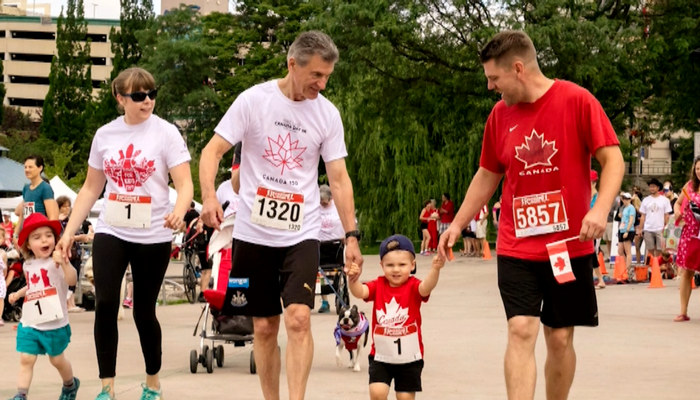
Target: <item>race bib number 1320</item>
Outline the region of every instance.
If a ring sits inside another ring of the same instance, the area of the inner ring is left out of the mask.
[[[264,226],[282,230],[299,231],[302,229],[304,216],[304,196],[300,194],[290,193],[258,187],[251,215],[251,222]]]
[[[520,238],[565,231],[569,229],[568,221],[563,197],[561,191],[550,192],[513,198],[513,206],[515,230],[516,237]]]

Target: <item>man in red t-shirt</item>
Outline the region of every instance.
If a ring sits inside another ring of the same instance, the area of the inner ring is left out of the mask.
[[[438,233],[441,235],[448,229],[454,218],[454,205],[450,198],[449,193],[443,193],[442,198],[440,210],[439,209],[440,219],[438,225]]]
[[[616,135],[600,103],[586,90],[570,82],[549,79],[540,72],[533,43],[523,31],[503,31],[495,36],[482,50],[480,55],[489,88],[502,94],[502,100],[495,105],[486,123],[480,166],[470,185],[463,203],[451,226],[441,238],[439,249],[441,257],[446,257],[446,250],[457,242],[460,232],[491,197],[504,176],[502,210],[498,240],[498,283],[508,322],[508,344],[505,357],[505,375],[508,398],[521,400],[534,398],[536,375],[534,349],[541,320],[548,351],[545,372],[547,399],[566,399],[574,377],[576,358],[573,345],[574,326],[598,326],[598,313],[592,274],[595,259],[592,239],[601,237],[606,227],[607,214],[620,187],[625,169]],[[559,284],[555,278],[546,248],[547,244],[574,237],[579,239],[567,242],[575,281]],[[598,198],[592,210],[589,176],[592,154],[602,166]]]

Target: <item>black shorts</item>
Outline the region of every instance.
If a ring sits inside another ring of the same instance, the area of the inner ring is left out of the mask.
[[[315,240],[306,240],[292,246],[276,248],[234,240],[231,271],[224,306],[224,313],[230,315],[243,315],[257,317],[268,317],[282,314],[281,298],[285,308],[291,304],[304,304],[313,309],[315,297],[315,286],[319,262],[319,242]]]
[[[405,364],[391,364],[375,361],[374,356],[369,355],[369,383],[384,383],[390,386],[393,379],[395,392],[422,392],[421,376],[424,365],[424,361],[420,360]]]
[[[621,243],[625,241],[633,241],[635,237],[635,233],[634,231],[632,232],[628,232],[627,237],[628,238],[624,238],[624,234],[622,233],[618,233],[618,241]]]
[[[428,228],[428,223],[424,222],[421,222],[420,227],[421,230],[427,230]]]
[[[476,239],[476,233],[471,231],[467,231],[466,229],[462,231],[462,237],[466,239],[472,238],[470,239]]]
[[[595,254],[571,259],[572,270],[577,280],[563,284],[557,283],[549,261],[531,261],[502,256],[497,256],[498,272],[498,285],[508,320],[515,316],[530,316],[539,317],[544,325],[553,328],[558,328],[576,326],[598,326],[598,311],[592,271],[593,267],[597,265]]]

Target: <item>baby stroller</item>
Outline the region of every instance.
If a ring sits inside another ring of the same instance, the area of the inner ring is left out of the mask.
[[[334,241],[326,241],[320,242],[320,257],[319,274],[316,285],[316,295],[322,295],[335,294],[335,301],[336,313],[339,315],[343,306],[349,304],[349,294],[347,277],[344,272],[344,244],[339,240]]]
[[[213,290],[207,290],[203,293],[206,302],[192,336],[197,336],[200,322],[204,319],[200,333],[200,349],[190,351],[190,373],[196,373],[200,364],[205,367],[208,373],[212,373],[215,359],[217,367],[222,367],[224,362],[224,346],[216,343],[233,343],[235,347],[243,347],[247,343],[253,343],[253,322],[251,317],[241,316],[230,316],[222,313],[231,266],[233,223],[236,215],[228,217],[222,224],[219,231],[215,231],[211,238],[209,245],[209,258],[212,263],[212,275],[215,281]],[[253,351],[250,352],[250,373],[255,375],[256,369]],[[210,313],[212,318],[211,329],[208,329]],[[205,342],[211,341],[211,348]]]
[[[10,322],[20,322],[22,315],[22,307],[24,299],[23,297],[19,299],[13,304],[9,304],[9,295],[22,289],[26,284],[26,279],[23,272],[21,259],[8,259],[9,268],[15,271],[16,277],[11,281],[7,287],[6,294],[4,301],[4,309],[1,318]],[[0,279],[3,279],[1,275],[0,274]],[[10,256],[11,252],[7,254]]]

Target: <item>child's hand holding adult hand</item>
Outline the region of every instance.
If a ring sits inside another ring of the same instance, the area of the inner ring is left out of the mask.
[[[53,259],[56,264],[57,268],[65,261],[64,258],[63,253],[60,248],[56,248],[53,253]]]
[[[17,292],[13,292],[15,293],[11,293],[8,297],[8,300],[10,304],[14,304],[19,298]]]
[[[432,268],[439,270],[443,268],[445,264],[445,259],[439,256],[434,256],[433,259],[432,264]]]
[[[352,263],[349,269],[347,274],[349,279],[353,280],[360,275],[360,268],[358,264],[354,263]]]

